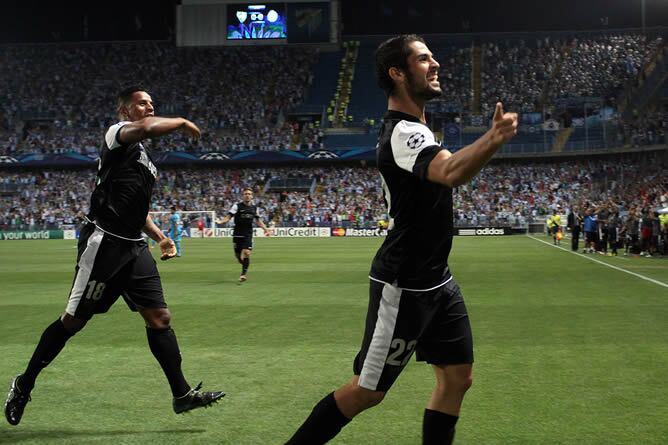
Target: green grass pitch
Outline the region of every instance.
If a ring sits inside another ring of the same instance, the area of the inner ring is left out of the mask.
[[[0,444],[281,444],[291,435],[320,398],[351,377],[353,358],[359,347],[367,301],[369,264],[381,240],[352,238],[302,239],[257,239],[247,283],[237,284],[239,271],[229,239],[185,239],[183,257],[158,265],[182,351],[186,376],[193,385],[203,379],[205,388],[222,389],[229,394],[217,406],[178,417],[172,413],[168,384],[147,346],[142,320],[120,301],[106,315],[97,316],[70,341],[62,353],[40,376],[21,424],[16,428],[0,420]],[[473,325],[475,350],[474,383],[465,400],[457,430],[457,444],[668,444],[668,288],[555,248],[525,236],[483,238],[456,238],[450,266],[464,293]],[[73,241],[10,241],[0,243],[0,377],[3,393],[11,378],[24,368],[43,329],[63,311],[72,278],[76,252]],[[433,383],[431,367],[412,361],[381,405],[360,415],[332,442],[340,444],[389,445],[420,444],[421,416]],[[598,260],[663,283],[668,283],[668,260],[595,256]]]

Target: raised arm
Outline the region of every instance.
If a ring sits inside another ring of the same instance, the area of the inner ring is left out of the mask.
[[[433,158],[428,167],[427,174],[427,180],[446,185],[452,188],[469,182],[486,164],[501,146],[509,141],[517,132],[517,113],[504,113],[502,103],[497,103],[493,119],[492,127],[482,136],[474,142],[453,154],[446,150],[442,150]]]
[[[232,215],[228,214],[227,215],[217,221],[218,224],[225,224],[231,220]]]
[[[200,129],[195,124],[188,120],[183,118],[170,118],[150,116],[137,121],[127,123],[120,128],[118,136],[119,141],[123,144],[132,144],[147,139],[162,136],[181,129],[196,141],[200,139],[201,133]]]

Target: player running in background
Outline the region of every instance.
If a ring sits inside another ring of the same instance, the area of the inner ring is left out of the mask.
[[[253,203],[253,191],[249,188],[244,188],[242,195],[242,201],[234,204],[225,217],[220,220],[219,224],[225,224],[234,218],[233,243],[235,256],[237,260],[242,266],[241,274],[239,278],[240,283],[247,280],[247,273],[250,263],[250,258],[253,247],[253,220],[257,221],[258,226],[262,228],[267,236],[271,233],[258,214],[257,208]]]
[[[182,228],[181,217],[177,210],[176,206],[172,206],[170,215],[169,220],[169,237],[174,241],[176,250],[176,256],[181,258],[181,250]]]
[[[418,360],[432,364],[437,381],[423,415],[423,444],[448,444],[452,442],[463,398],[472,382],[473,346],[470,324],[462,295],[449,270],[448,259],[453,237],[453,208],[452,189],[470,181],[503,145],[517,133],[517,114],[503,112],[502,104],[497,102],[491,129],[476,141],[453,154],[441,147],[426,124],[424,107],[427,101],[442,94],[438,78],[439,65],[421,37],[414,35],[402,35],[383,42],[375,53],[378,79],[388,98],[388,109],[381,128],[377,148],[377,162],[390,218],[388,234],[373,260],[370,273],[369,301],[362,344],[353,364],[354,372],[351,380],[318,402],[307,419],[287,443],[315,445],[329,441],[359,413],[380,403],[415,352]]]
[[[173,411],[180,413],[196,408],[208,406],[224,396],[222,391],[200,392],[201,384],[193,389],[186,380],[181,370],[181,355],[175,334],[170,325],[171,314],[164,299],[160,276],[147,244],[141,236],[142,231],[158,243],[162,251],[161,259],[165,260],[176,256],[174,243],[161,232],[153,222],[148,212],[157,172],[148,152],[142,144],[142,140],[162,136],[179,130],[198,140],[201,132],[196,125],[186,119],[155,117],[152,100],[148,93],[137,86],[123,90],[119,95],[118,113],[121,121],[108,128],[102,142],[96,184],[92,194],[87,222],[80,234],[75,277],[64,313],[44,331],[24,372],[12,380],[5,406],[5,417],[10,424],[16,425],[20,422],[26,405],[31,399],[31,391],[40,372],[56,358],[68,340],[84,327],[93,315],[106,312],[121,295],[131,310],[139,312],[145,322],[149,348],[165,373],[173,396]]]

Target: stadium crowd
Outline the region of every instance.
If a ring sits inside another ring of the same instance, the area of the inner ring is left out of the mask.
[[[659,206],[668,206],[668,161],[663,151],[638,157],[628,155],[609,160],[582,160],[546,163],[498,163],[488,166],[469,184],[457,188],[454,195],[456,226],[500,226],[525,227],[529,223],[542,220],[555,211],[564,214],[574,206],[594,211],[602,205],[612,203],[616,212],[623,216],[638,212],[652,214]],[[168,211],[173,205],[184,211],[214,211],[223,216],[238,199],[244,186],[253,188],[262,219],[275,226],[310,226],[375,227],[388,220],[378,173],[374,168],[350,167],[320,167],[314,168],[275,167],[238,169],[160,169],[152,206],[152,211]],[[75,225],[87,211],[89,195],[93,186],[94,172],[87,170],[68,171],[48,170],[39,172],[3,173],[0,183],[0,229],[56,228]],[[272,180],[296,175],[310,178],[316,183],[311,192],[289,191],[274,193],[267,191]]]
[[[619,91],[628,81],[637,78],[640,71],[663,42],[662,38],[649,38],[641,34],[618,34],[585,39],[575,39],[566,46],[564,54],[563,62],[549,95],[550,98],[567,97],[589,97],[616,98]]]
[[[544,85],[551,79],[557,63],[561,58],[561,49],[563,41],[547,39],[536,40],[535,45],[528,44],[525,40],[483,44],[482,59],[482,72],[481,107],[484,114],[492,112],[496,102],[503,99],[505,108],[525,112],[532,112],[540,109],[539,104],[542,98]]]
[[[440,64],[439,77],[443,94],[441,100],[456,104],[463,109],[468,110],[472,99],[473,93],[471,82],[471,49],[467,47],[463,48],[459,47],[445,47],[438,49],[434,49],[436,57]]]
[[[234,203],[238,202],[243,188],[250,187],[254,190],[262,217],[277,225],[297,226],[306,225],[328,225],[342,223],[358,226],[374,225],[378,220],[386,218],[376,170],[360,168],[319,168],[315,169],[266,168],[237,170],[214,169],[161,170],[155,189],[152,211],[168,211],[173,205],[184,211],[215,211],[219,214],[225,214]],[[0,181],[0,190],[5,190],[5,196],[0,201],[0,229],[17,228],[55,228],[75,224],[87,211],[88,201],[94,182],[94,172],[88,170],[74,171],[57,170],[3,175]],[[265,186],[271,179],[300,173],[316,179],[317,186],[314,195],[302,192],[264,193]]]
[[[507,107],[522,112],[542,111],[542,104],[551,105],[561,98],[578,97],[598,97],[613,104],[619,92],[629,81],[637,78],[641,70],[663,44],[662,37],[650,37],[640,34],[628,33],[564,39],[552,39],[548,37],[531,42],[520,40],[485,44],[483,48],[481,106],[484,113],[491,113],[496,102],[502,100]]]
[[[0,47],[0,70],[5,81],[0,84],[0,154],[9,155],[17,153],[56,153],[71,151],[86,153],[99,145],[100,131],[117,120],[112,109],[117,91],[124,85],[138,83],[148,87],[160,115],[186,115],[203,129],[205,137],[196,145],[178,135],[162,139],[159,145],[161,150],[242,150],[249,149],[270,150],[289,148],[296,143],[315,143],[318,136],[307,132],[295,134],[294,128],[285,121],[285,112],[302,102],[305,93],[312,80],[312,68],[317,58],[317,50],[310,48],[275,47],[213,48],[177,48],[166,43],[113,43],[89,45],[25,45]]]
[[[633,147],[645,146],[664,143],[668,143],[668,139],[665,138],[668,136],[668,111],[657,110],[657,111],[647,113],[634,119],[626,121],[617,121],[617,124],[620,129],[619,135],[624,137],[624,142]]]
[[[0,155],[75,152],[93,155],[100,142],[100,131],[116,120],[113,111],[114,95],[122,84],[138,83],[146,85],[153,96],[158,114],[187,116],[203,129],[203,137],[196,145],[178,133],[162,139],[152,147],[156,150],[187,151],[222,151],[304,149],[322,149],[323,132],[286,121],[286,112],[300,104],[313,80],[313,69],[318,58],[318,50],[306,47],[178,48],[164,42],[43,45],[10,45],[0,47],[0,73],[5,81],[0,84]],[[661,38],[627,33],[571,38],[514,39],[483,43],[481,47],[481,75],[480,104],[483,115],[491,114],[495,102],[502,99],[507,109],[523,112],[539,111],[561,98],[598,96],[614,106],[614,97],[629,80],[637,78],[642,68],[663,43]],[[457,47],[443,42],[433,49],[441,63],[440,73],[445,100],[470,112],[473,96],[472,76],[474,55],[470,45]],[[646,122],[622,123],[630,128],[625,143],[642,144],[657,138],[656,125]]]
[[[119,87],[133,82],[148,85],[159,114],[188,116],[203,129],[203,138],[195,144],[179,133],[147,144],[154,151],[224,151],[302,149],[323,149],[323,132],[312,125],[301,125],[285,120],[285,113],[302,102],[312,79],[318,51],[309,47],[179,48],[164,42],[39,45],[9,45],[0,47],[0,72],[5,80],[0,85],[0,155],[76,152],[96,157],[103,129],[117,120],[110,108]],[[496,225],[523,226],[557,210],[563,213],[574,206],[596,212],[604,205],[623,215],[650,214],[657,206],[666,205],[665,158],[639,164],[630,156],[614,161],[582,160],[553,163],[497,163],[486,168],[474,181],[455,192],[455,222],[461,226]],[[176,204],[181,210],[226,212],[246,185],[253,188],[263,217],[275,225],[319,225],[372,227],[388,219],[375,169],[322,167],[282,168],[161,170],[152,210],[166,211]],[[610,101],[625,84],[638,76],[650,57],[664,44],[661,38],[629,33],[562,39],[549,38],[487,42],[481,45],[481,108],[487,114],[497,100],[503,100],[506,108],[526,112],[539,111],[542,104],[567,97],[597,96]],[[77,171],[4,172],[0,178],[0,228],[51,228],[76,225],[86,211],[95,173],[85,168]],[[472,76],[474,56],[470,46],[443,45],[433,48],[441,63],[441,78],[445,99],[470,108],[473,99]],[[666,141],[666,112],[656,111],[626,122],[616,121],[620,144],[649,145]],[[316,179],[314,192],[287,191],[279,194],[267,192],[271,179],[298,173]]]

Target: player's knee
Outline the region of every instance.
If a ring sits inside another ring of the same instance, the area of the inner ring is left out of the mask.
[[[368,407],[372,407],[377,405],[381,403],[384,399],[386,392],[374,391],[369,395],[368,395],[366,400],[367,404]]]
[[[449,390],[459,393],[463,394],[470,389],[473,383],[473,378],[471,373],[458,373],[450,378],[445,386]]]
[[[359,405],[361,409],[367,409],[375,406],[381,403],[384,398],[386,393],[382,391],[372,391],[358,386],[355,392],[356,398]]]
[[[142,315],[146,322],[147,326],[153,329],[166,329],[170,327],[171,318],[171,314],[167,308],[161,308],[159,309],[155,309],[144,311],[143,310]]]
[[[157,328],[167,328],[170,326],[171,318],[171,313],[167,310],[163,310],[161,311],[160,311],[156,318]]]
[[[435,390],[438,393],[444,395],[447,393],[453,393],[464,394],[473,385],[473,378],[472,367],[469,365],[458,365],[456,366],[437,366],[437,382]]]

